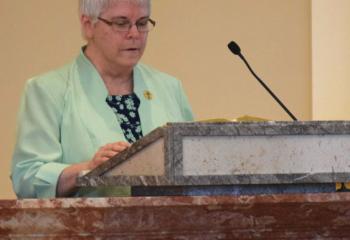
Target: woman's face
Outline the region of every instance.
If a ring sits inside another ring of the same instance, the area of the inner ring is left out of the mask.
[[[111,26],[100,20],[96,24],[91,26],[91,31],[88,33],[89,45],[93,45],[93,48],[104,62],[111,66],[120,67],[133,67],[139,61],[143,54],[146,45],[148,32],[138,32],[136,25],[133,25],[128,32],[118,32]],[[109,21],[128,21],[132,24],[134,24],[138,21],[149,17],[150,11],[147,1],[118,0],[100,15],[100,17]]]

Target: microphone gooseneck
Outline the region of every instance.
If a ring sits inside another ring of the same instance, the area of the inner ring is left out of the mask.
[[[241,58],[248,68],[249,70],[258,81],[265,89],[265,90],[269,92],[269,93],[274,99],[294,121],[298,121],[297,119],[288,109],[276,95],[270,89],[264,82],[264,81],[260,79],[250,66],[249,64],[243,55],[242,56],[241,50],[238,44],[233,41],[231,41],[228,45],[228,47],[233,54],[237,55]]]

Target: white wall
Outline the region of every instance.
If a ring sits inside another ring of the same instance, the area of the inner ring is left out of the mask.
[[[313,119],[318,120],[337,120],[341,119],[350,120],[350,95],[349,91],[350,87],[350,0],[312,0],[312,61],[313,89],[312,93]]]

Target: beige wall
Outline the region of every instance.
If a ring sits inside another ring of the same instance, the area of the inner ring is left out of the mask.
[[[154,0],[154,17],[159,20],[157,30],[151,35],[148,53],[144,59],[160,68],[175,75],[183,80],[197,117],[201,119],[219,117],[231,118],[246,114],[255,115],[271,119],[285,120],[289,118],[263,89],[258,84],[248,72],[242,62],[228,51],[226,45],[231,40],[236,40],[241,46],[243,52],[257,72],[300,119],[310,119],[311,113],[311,103],[310,32],[310,2],[303,0],[254,0],[221,0],[217,1],[209,0],[164,0],[160,1]]]
[[[329,120],[350,119],[350,96],[349,92],[350,86],[350,29],[349,25],[350,21],[350,0],[312,0],[312,31],[313,35],[312,46],[313,92],[313,118],[320,120]]]
[[[236,40],[241,46],[245,55],[257,72],[300,119],[307,120],[311,118],[311,61],[310,0],[153,0],[153,16],[157,21],[157,27],[150,35],[148,49],[143,61],[176,76],[182,80],[196,115],[198,119],[220,117],[231,118],[246,114],[279,120],[288,120],[287,116],[258,84],[248,72],[242,62],[228,51],[226,45],[231,40]],[[19,99],[25,80],[32,76],[56,67],[72,59],[78,52],[81,41],[76,13],[76,0],[49,1],[45,0],[0,0],[0,16],[1,42],[0,46],[1,88],[1,139],[0,198],[14,198],[9,179],[10,158],[15,138],[15,118],[18,107]]]
[[[81,43],[77,13],[76,1],[68,0],[53,1],[41,0],[0,0],[0,27],[1,31],[0,50],[0,70],[1,74],[0,85],[1,126],[0,149],[0,159],[1,163],[0,174],[0,198],[14,198],[9,177],[10,161],[15,139],[15,121],[18,108],[19,100],[25,81],[30,77],[61,65],[68,61],[75,56]]]

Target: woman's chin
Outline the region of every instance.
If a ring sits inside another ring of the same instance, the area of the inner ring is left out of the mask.
[[[131,68],[138,64],[138,63],[140,59],[138,58],[136,59],[126,59],[119,63],[119,65],[127,68]]]

